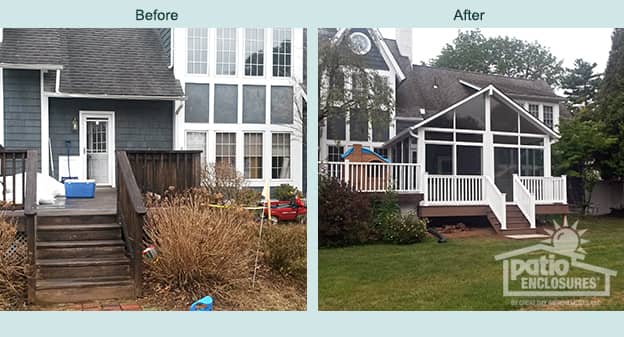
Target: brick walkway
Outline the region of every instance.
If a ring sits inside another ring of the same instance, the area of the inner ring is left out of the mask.
[[[144,309],[141,305],[135,302],[110,302],[102,303],[94,302],[92,303],[72,304],[49,306],[35,308],[38,309],[48,311],[143,311]]]

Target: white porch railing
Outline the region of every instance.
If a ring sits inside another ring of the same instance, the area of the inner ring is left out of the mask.
[[[373,163],[351,162],[347,160],[343,162],[319,162],[319,172],[331,178],[337,178],[346,182],[349,186],[358,191],[363,192],[384,192],[391,189],[397,192],[407,193],[414,192],[421,192],[423,184],[422,180],[423,178],[420,164],[410,163]]]
[[[536,202],[533,194],[528,190],[520,179],[518,175],[514,174],[513,177],[513,199],[525,217],[526,217],[530,224],[530,228],[535,228],[536,215],[535,214],[536,210],[535,205]]]
[[[564,175],[560,177],[518,177],[524,186],[534,197],[536,203],[539,204],[560,203],[567,204],[567,177]]]
[[[441,205],[450,206],[473,205],[488,205],[501,224],[501,229],[506,229],[506,198],[505,194],[501,193],[492,180],[486,176],[429,175],[425,171],[424,178],[423,203],[426,205]]]
[[[483,176],[464,176],[442,175],[429,175],[425,172],[426,191],[423,201],[429,205],[456,205],[479,204],[484,204],[485,201],[483,189]]]

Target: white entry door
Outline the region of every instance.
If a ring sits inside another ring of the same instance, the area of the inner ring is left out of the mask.
[[[81,157],[83,161],[84,167],[83,177],[95,180],[97,185],[105,185],[114,186],[114,112],[96,112],[90,111],[80,113],[80,137]]]

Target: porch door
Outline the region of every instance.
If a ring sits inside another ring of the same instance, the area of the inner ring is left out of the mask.
[[[97,185],[113,185],[114,156],[113,127],[113,117],[112,113],[101,113],[89,112],[81,115],[81,154],[86,163],[86,170],[85,174],[86,178],[95,180]]]
[[[502,193],[506,193],[506,201],[513,201],[513,174],[518,174],[518,149],[516,148],[495,147],[494,150],[495,178],[495,184]]]

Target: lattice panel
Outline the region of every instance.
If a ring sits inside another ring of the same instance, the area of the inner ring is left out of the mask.
[[[7,251],[4,252],[6,258],[11,262],[19,264],[25,263],[26,259],[27,249],[27,238],[25,232],[18,232],[15,237],[14,243],[9,247]]]

